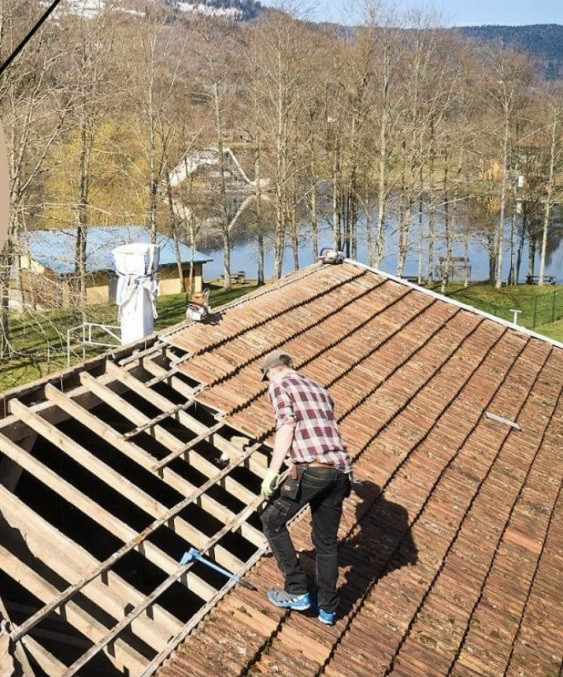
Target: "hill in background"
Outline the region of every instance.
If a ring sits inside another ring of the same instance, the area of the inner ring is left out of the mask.
[[[520,47],[540,64],[547,79],[554,79],[563,78],[563,25],[553,24],[541,24],[525,26],[488,26],[462,27],[455,29],[462,35],[467,38],[483,42],[492,42],[499,41],[506,46],[515,47]]]
[[[539,25],[515,26],[489,25],[450,28],[468,39],[480,42],[499,42],[508,47],[519,47],[537,61],[545,77],[551,80],[563,78],[563,25],[555,24],[537,24]],[[153,4],[159,4],[168,10],[172,19],[190,15],[211,16],[237,21],[251,21],[262,13],[271,10],[256,0],[133,0],[133,6],[137,8],[139,15],[143,14],[143,7]],[[68,0],[66,7],[68,11],[86,16],[94,16],[113,0]],[[342,34],[351,33],[355,30],[350,26],[341,26]],[[112,5],[126,11],[127,2]]]

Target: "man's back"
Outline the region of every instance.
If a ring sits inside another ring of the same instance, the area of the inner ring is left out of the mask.
[[[277,427],[287,424],[295,426],[293,443],[290,454],[291,460],[298,463],[314,461],[333,465],[347,472],[350,470],[350,460],[344,443],[340,435],[334,413],[334,405],[329,393],[323,386],[295,371],[292,371],[271,382],[268,393],[276,417]]]

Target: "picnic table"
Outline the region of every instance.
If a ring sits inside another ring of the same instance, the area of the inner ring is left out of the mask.
[[[245,271],[239,271],[235,274],[231,274],[231,282],[235,283],[236,284],[244,284],[246,281],[246,275]],[[221,281],[224,285],[225,279],[225,275],[221,273],[220,278]]]
[[[526,284],[539,284],[539,276],[533,275],[526,275]],[[556,277],[551,275],[544,275],[543,280],[544,283],[554,285],[556,282]]]

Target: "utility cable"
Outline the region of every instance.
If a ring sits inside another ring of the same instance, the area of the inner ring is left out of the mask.
[[[3,64],[0,67],[0,76],[4,71],[18,55],[27,43],[61,1],[62,0],[55,0],[44,13],[31,30]]]

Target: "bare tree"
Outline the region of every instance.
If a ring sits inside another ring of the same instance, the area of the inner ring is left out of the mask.
[[[34,50],[27,52],[24,58],[20,57],[5,70],[0,81],[0,104],[2,118],[5,126],[10,178],[10,222],[6,241],[1,254],[0,280],[1,310],[0,320],[1,330],[0,356],[8,356],[12,351],[10,337],[9,314],[10,280],[11,270],[15,268],[19,279],[19,255],[24,253],[21,249],[22,230],[29,219],[34,222],[40,210],[41,196],[41,183],[46,167],[48,153],[63,129],[72,101],[72,97],[64,97],[59,86],[52,87],[61,53],[58,35],[42,31],[35,38]],[[30,24],[38,19],[41,8],[35,3],[24,6],[17,2],[3,0],[0,10],[0,48],[3,54],[9,54],[19,42]]]
[[[271,150],[272,160],[273,200],[275,215],[274,274],[278,279],[281,275],[288,217],[292,212],[291,198],[295,167],[295,157],[294,146],[297,122],[301,109],[306,70],[305,65],[306,53],[305,46],[309,37],[303,27],[292,17],[283,13],[274,13],[257,24],[257,55],[263,99],[262,110],[263,139]]]
[[[526,85],[531,78],[531,67],[529,59],[521,53],[496,46],[487,50],[486,56],[489,75],[488,94],[494,110],[498,116],[500,128],[500,151],[499,155],[501,176],[500,183],[500,210],[496,235],[496,254],[495,287],[500,288],[502,281],[502,271],[505,240],[505,221],[507,194],[512,178],[510,168],[510,149],[516,116],[523,102],[523,96],[526,90]]]
[[[555,187],[556,170],[560,167],[563,154],[563,139],[561,128],[563,113],[563,89],[559,86],[553,86],[552,90],[547,93],[545,104],[546,120],[546,127],[548,131],[548,168],[545,187],[545,200],[540,258],[539,277],[538,284],[543,285],[544,279],[548,232],[550,223],[553,196]]]

